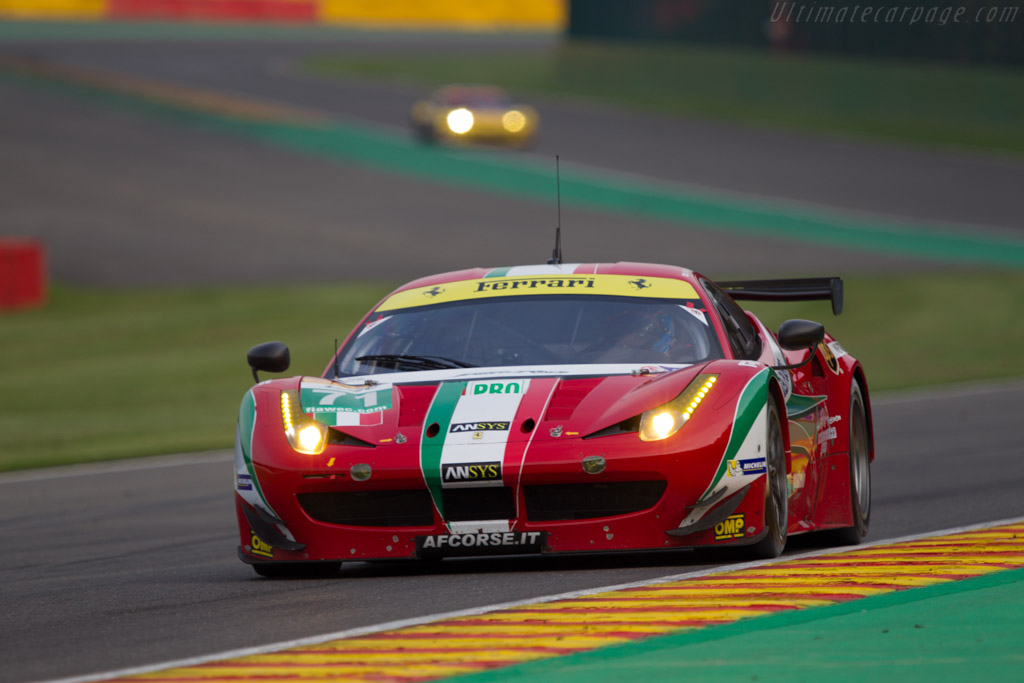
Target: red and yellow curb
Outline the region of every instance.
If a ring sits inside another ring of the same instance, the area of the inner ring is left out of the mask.
[[[720,571],[709,575],[518,606],[274,652],[201,663],[108,680],[195,683],[313,680],[354,681],[428,681],[604,647],[629,641],[795,610],[825,606],[918,587],[946,583],[1024,566],[1024,521],[995,527],[781,561],[755,567]]]

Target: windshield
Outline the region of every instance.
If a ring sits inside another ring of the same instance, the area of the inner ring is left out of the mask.
[[[671,300],[615,296],[545,295],[455,302],[378,312],[370,318],[340,352],[337,366],[339,377],[443,367],[632,363],[643,364],[686,364],[723,357],[721,348],[700,300]]]

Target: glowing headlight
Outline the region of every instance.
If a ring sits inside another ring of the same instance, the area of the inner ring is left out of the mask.
[[[447,116],[447,124],[450,130],[457,134],[464,134],[470,130],[474,124],[474,118],[472,113],[466,108],[460,108],[451,111]]]
[[[646,412],[642,415],[639,433],[640,439],[646,441],[654,441],[666,439],[679,431],[692,415],[711,390],[717,380],[718,375],[698,375],[681,394],[667,404]]]
[[[524,114],[517,110],[511,110],[502,115],[502,126],[509,132],[516,133],[522,131],[526,124],[526,118]]]
[[[313,455],[321,453],[325,448],[329,429],[324,425],[309,418],[301,409],[297,394],[293,391],[283,391],[281,395],[282,422],[287,440],[294,450],[300,453]]]

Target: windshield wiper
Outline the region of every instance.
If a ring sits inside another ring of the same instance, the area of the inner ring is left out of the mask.
[[[419,369],[444,369],[477,367],[475,365],[441,356],[425,355],[380,354],[355,357],[356,361],[365,361],[387,363],[397,366],[403,365]]]

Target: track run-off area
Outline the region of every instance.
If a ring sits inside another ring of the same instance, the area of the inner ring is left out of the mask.
[[[158,681],[165,683],[207,683],[254,680],[432,681],[485,672],[466,681],[542,680],[617,681],[634,674],[713,681],[749,672],[753,680],[771,680],[761,663],[772,658],[764,643],[775,643],[783,632],[819,633],[801,644],[793,641],[791,672],[829,671],[844,663],[838,680],[856,680],[883,666],[886,672],[911,667],[915,678],[976,674],[995,681],[1024,660],[1017,644],[1014,601],[1024,590],[1024,518],[1010,522],[838,551],[821,551],[793,558],[663,579],[476,610],[320,637],[190,662],[167,664],[153,670],[71,680]],[[851,647],[842,661],[822,659],[829,649],[824,637],[826,625],[832,642],[849,637],[853,646],[866,630],[875,630],[874,653]],[[946,655],[927,658],[913,635],[927,629],[928,649]],[[948,608],[943,619],[929,605],[910,607],[926,600]]]

